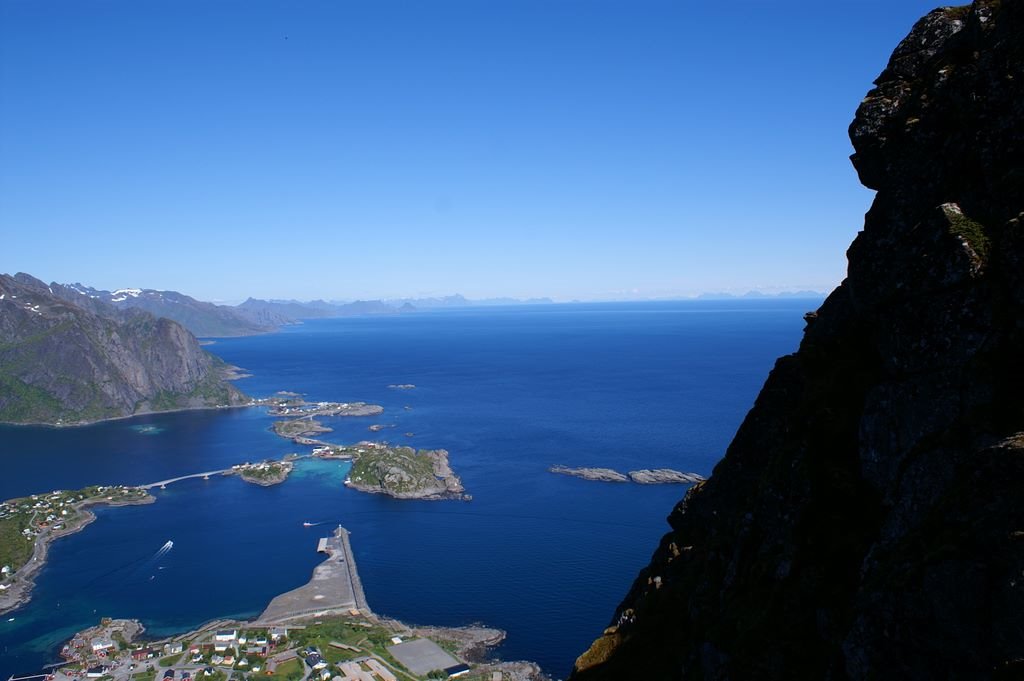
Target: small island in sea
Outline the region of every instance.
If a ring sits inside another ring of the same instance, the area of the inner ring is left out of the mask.
[[[290,419],[311,419],[317,416],[370,416],[382,414],[384,410],[382,406],[360,402],[322,402],[310,403],[299,397],[291,397],[287,399],[273,398],[262,401],[271,405],[267,413],[273,416],[286,416]]]
[[[609,468],[587,467],[572,468],[562,465],[556,465],[549,468],[549,472],[566,475],[594,481],[615,482],[629,482],[629,476]]]
[[[312,455],[322,458],[350,459],[353,463],[345,482],[346,486],[363,492],[383,494],[400,499],[441,500],[446,499],[471,500],[472,496],[466,493],[460,479],[449,466],[447,449],[419,450],[406,446],[395,446],[385,443],[366,441],[347,446],[327,445],[315,448]]]
[[[298,444],[314,444],[314,442],[309,436],[332,432],[332,428],[323,425],[311,418],[302,418],[298,419],[275,421],[272,426],[275,433],[284,438],[289,439]]]
[[[275,433],[298,444],[307,445],[319,445],[324,444],[310,437],[324,433],[332,432],[333,429],[316,421],[316,416],[345,417],[376,416],[384,412],[383,406],[361,402],[325,402],[309,403],[296,394],[279,392],[277,396],[265,399],[261,403],[270,405],[268,413],[273,416],[286,416],[284,420],[275,421],[272,427]]]
[[[555,465],[548,468],[549,472],[581,478],[586,480],[608,482],[632,482],[640,484],[690,484],[702,482],[706,478],[696,473],[687,473],[665,468],[657,469],[640,469],[625,474],[609,468],[587,467],[569,467],[562,465]]]
[[[270,486],[284,482],[295,467],[293,460],[287,458],[280,461],[269,460],[257,463],[250,463],[240,464],[232,467],[229,474],[238,474],[244,481],[263,486]],[[291,458],[298,458],[296,455]]]

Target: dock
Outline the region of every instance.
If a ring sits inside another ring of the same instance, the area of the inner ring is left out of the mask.
[[[347,530],[339,526],[331,537],[318,539],[317,550],[327,554],[327,558],[314,569],[311,580],[305,585],[275,597],[253,625],[265,625],[308,616],[348,612],[355,608],[366,614],[370,613],[352,554]]]

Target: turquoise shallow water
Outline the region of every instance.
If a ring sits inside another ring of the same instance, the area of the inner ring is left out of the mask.
[[[708,474],[722,454],[777,356],[796,349],[804,314],[816,301],[699,302],[497,308],[309,322],[272,335],[218,341],[208,349],[253,373],[238,386],[256,396],[294,389],[315,400],[370,401],[386,407],[382,417],[323,420],[337,430],[324,438],[341,443],[379,437],[423,447],[445,447],[473,502],[414,502],[363,494],[342,487],[346,463],[303,460],[287,483],[265,489],[231,478],[185,481],[158,492],[156,505],[99,510],[97,521],[83,532],[56,542],[30,605],[0,621],[0,674],[33,670],[51,659],[64,638],[102,616],[139,617],[154,634],[178,632],[219,616],[255,616],[274,595],[305,582],[317,561],[316,539],[339,521],[352,531],[353,548],[370,605],[378,612],[410,621],[454,625],[480,621],[510,632],[500,656],[534,659],[555,676],[565,675],[573,660],[602,628],[667,527],[663,520],[684,491],[682,487],[597,483],[549,474],[550,464],[607,466],[615,468],[668,467]],[[0,498],[95,483],[142,483],[303,450],[273,435],[262,409],[239,409],[158,415],[73,429],[0,427]],[[373,422],[397,426],[375,434],[366,429]],[[387,385],[413,382],[417,389],[397,392]],[[154,555],[169,538],[175,547],[161,558]],[[303,520],[325,525],[304,529]]]

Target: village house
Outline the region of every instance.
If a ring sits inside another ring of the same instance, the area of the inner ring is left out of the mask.
[[[112,640],[106,639],[101,639],[97,638],[92,640],[91,649],[94,654],[105,652],[115,649],[115,644]]]

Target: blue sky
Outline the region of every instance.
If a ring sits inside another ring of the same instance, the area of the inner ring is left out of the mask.
[[[257,297],[348,299],[451,293],[593,299],[665,297],[723,290],[831,289],[844,276],[846,247],[859,229],[872,195],[856,181],[846,129],[857,106],[900,38],[936,3],[911,0],[672,2],[656,0],[501,0],[241,2],[0,0],[0,272],[27,271],[48,281],[180,290],[200,298],[228,301]]]

